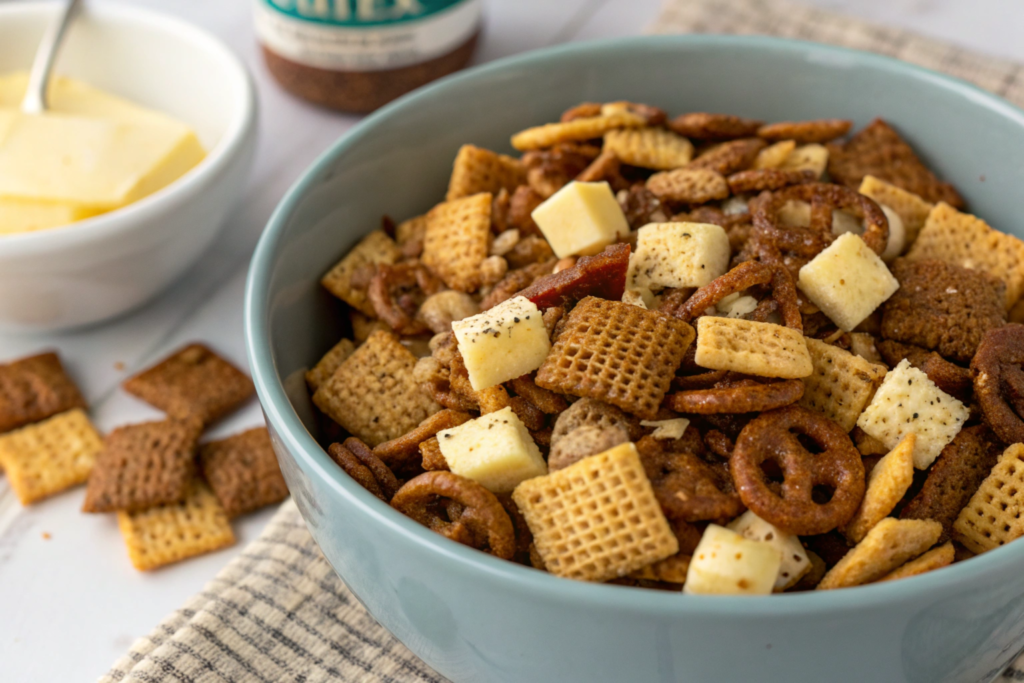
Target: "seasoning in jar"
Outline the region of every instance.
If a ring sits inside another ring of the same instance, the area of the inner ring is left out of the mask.
[[[349,112],[368,112],[428,82],[463,68],[471,57],[476,45],[481,23],[481,0],[254,0],[256,32],[270,73],[289,91],[314,103]]]

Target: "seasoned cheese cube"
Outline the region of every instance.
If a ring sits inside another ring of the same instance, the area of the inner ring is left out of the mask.
[[[844,331],[851,331],[897,290],[899,285],[882,260],[855,234],[845,233],[799,270],[798,286],[816,306]]]
[[[509,406],[501,410],[487,414],[453,428],[440,431],[437,436],[441,452],[452,472],[476,481],[491,491],[498,493],[510,492],[522,481],[547,474],[547,466],[538,448],[526,427]]]
[[[574,255],[592,255],[600,252],[619,238],[628,234],[629,226],[624,214],[607,182],[581,182],[571,181],[535,209],[531,216],[541,230],[557,257],[562,258]]]
[[[683,590],[686,594],[767,595],[772,592],[781,564],[781,556],[779,550],[770,544],[745,538],[737,532],[711,523],[705,530],[692,556]]]
[[[914,464],[917,469],[927,469],[947,444],[958,434],[969,414],[969,410],[958,400],[939,389],[924,372],[910,365],[909,361],[905,359],[886,375],[870,403],[858,419],[857,424],[864,432],[882,442],[886,449],[892,450],[910,433],[915,433]]]
[[[799,580],[811,567],[810,559],[797,536],[783,531],[759,517],[750,510],[729,524],[728,528],[751,540],[765,543],[777,549],[781,557],[781,562],[774,586],[775,592],[781,592],[796,584]]]
[[[529,373],[541,366],[551,348],[550,340],[538,307],[523,296],[517,296],[488,310],[452,323],[452,328],[467,369],[473,389],[479,391]]]
[[[689,287],[702,287],[726,272],[730,257],[730,245],[727,234],[722,227],[712,224],[673,222],[648,224],[639,230],[636,252],[631,256],[630,273],[627,282],[630,287],[647,287],[651,289]]]
[[[655,428],[651,435],[655,440],[672,440],[681,438],[691,421],[685,418],[672,418],[670,419],[649,421],[644,419],[640,423],[642,427],[653,427]]]

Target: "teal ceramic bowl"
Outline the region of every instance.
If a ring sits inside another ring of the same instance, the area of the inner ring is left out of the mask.
[[[372,615],[423,660],[453,681],[618,683],[628,681],[719,683],[723,682],[989,682],[1024,645],[1024,541],[922,577],[853,589],[768,597],[695,597],[565,580],[491,557],[442,538],[392,510],[339,471],[319,445],[301,374],[342,334],[336,306],[318,287],[318,278],[386,213],[400,219],[422,212],[443,197],[454,153],[466,141],[506,153],[511,132],[551,120],[573,103],[625,99],[656,104],[671,112],[718,111],[771,120],[847,117],[861,126],[880,115],[894,123],[942,176],[956,183],[973,208],[994,226],[1019,233],[1019,187],[1024,156],[1024,112],[963,82],[878,56],[807,43],[760,38],[688,36],[632,39],[557,47],[476,68],[412,94],[379,111],[333,145],[297,182],[276,210],[256,250],[248,280],[246,330],[251,367],[285,477],[312,534],[329,561]]]

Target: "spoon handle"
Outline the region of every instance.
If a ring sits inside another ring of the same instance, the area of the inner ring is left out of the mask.
[[[41,114],[48,108],[47,91],[53,65],[67,28],[81,5],[81,0],[68,0],[58,16],[47,28],[36,53],[30,74],[27,89],[20,108],[24,113]]]

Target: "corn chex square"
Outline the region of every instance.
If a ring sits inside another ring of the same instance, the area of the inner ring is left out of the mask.
[[[858,192],[868,197],[881,205],[887,206],[897,214],[903,222],[905,230],[905,245],[912,245],[923,227],[934,205],[917,195],[871,175],[866,175],[861,182]]]
[[[837,423],[848,433],[856,426],[857,419],[867,405],[888,370],[883,366],[872,363],[843,349],[812,338],[805,339],[813,366],[813,373],[804,378],[804,393],[798,404],[823,414]]]
[[[803,336],[800,332],[775,324],[720,317],[704,316],[698,319],[695,361],[699,366],[709,369],[720,369],[766,377],[787,378],[805,378],[814,371],[812,360]]]
[[[669,170],[686,165],[692,158],[694,146],[685,138],[665,128],[613,129],[604,135],[603,151],[610,151],[622,162],[630,165],[657,170]]]
[[[951,541],[928,551],[919,557],[909,561],[878,580],[880,582],[912,577],[950,565],[955,560],[955,550]]]
[[[695,334],[689,325],[673,317],[620,302],[587,297],[571,311],[551,351],[537,373],[536,383],[543,388],[580,397],[603,401],[645,419],[654,418],[689,345]]]
[[[678,540],[661,510],[633,443],[626,443],[599,454],[587,457],[561,470],[522,482],[513,493],[513,499],[522,512],[533,535],[535,546],[550,573],[567,578],[599,582],[623,576],[679,552]]]
[[[459,150],[455,159],[446,197],[446,202],[484,192],[495,194],[503,188],[512,193],[518,185],[526,184],[526,172],[521,162],[517,159],[466,143]]]
[[[929,520],[899,520],[887,517],[872,528],[860,543],[852,549],[824,576],[816,589],[824,590],[857,586],[876,581],[911,559],[920,555],[935,544],[942,532],[942,524]]]
[[[331,377],[337,369],[355,350],[355,343],[349,339],[342,339],[324,355],[312,369],[306,372],[305,377],[307,384],[311,391],[315,392],[321,384]]]
[[[1003,454],[989,475],[982,483],[965,508],[961,510],[953,526],[953,537],[974,553],[981,553],[1003,545],[1024,535],[1024,444],[1012,444]]]
[[[492,194],[486,192],[438,204],[427,213],[422,261],[451,288],[465,292],[474,292],[481,284],[481,264],[490,254]]]
[[[118,512],[118,524],[127,547],[130,560],[136,569],[146,571],[233,545],[235,538],[227,515],[215,496],[205,483],[195,479],[182,501],[163,505],[139,512]]]
[[[417,359],[391,332],[376,331],[361,345],[313,395],[313,401],[322,412],[371,447],[406,434],[441,408],[421,388],[414,378],[413,371]]]
[[[907,260],[926,260],[931,259],[949,262],[962,267],[983,270],[1006,284],[1006,309],[1010,308],[1024,293],[1024,242],[1013,236],[993,229],[982,220],[972,215],[960,212],[944,202],[939,202],[931,211],[915,242],[906,255]]]
[[[924,372],[910,365],[909,361],[904,359],[886,375],[870,403],[858,419],[857,424],[864,432],[880,440],[887,448],[892,449],[909,433],[915,433],[914,465],[918,469],[926,469],[938,456],[944,447],[958,434],[970,412],[961,402],[939,389]]]
[[[362,268],[380,264],[393,265],[402,256],[397,244],[381,230],[375,230],[367,235],[334,266],[321,278],[321,285],[331,293],[362,313],[375,318],[374,307],[368,298],[366,286],[358,287],[352,285],[353,275]]]
[[[871,471],[868,478],[866,491],[860,505],[849,522],[840,530],[851,541],[856,543],[862,540],[872,528],[893,511],[913,482],[914,475],[913,456],[916,436],[910,432],[897,446],[880,460]]]
[[[518,150],[523,151],[547,148],[560,143],[587,140],[601,137],[610,130],[621,128],[638,128],[646,125],[646,118],[630,112],[622,111],[599,116],[578,118],[565,122],[551,123],[527,129],[512,136],[511,145]]]
[[[43,421],[0,436],[0,465],[6,473],[9,482],[22,504],[27,505],[86,481],[93,466],[96,454],[102,449],[102,440],[83,410],[77,408],[49,418]]]

